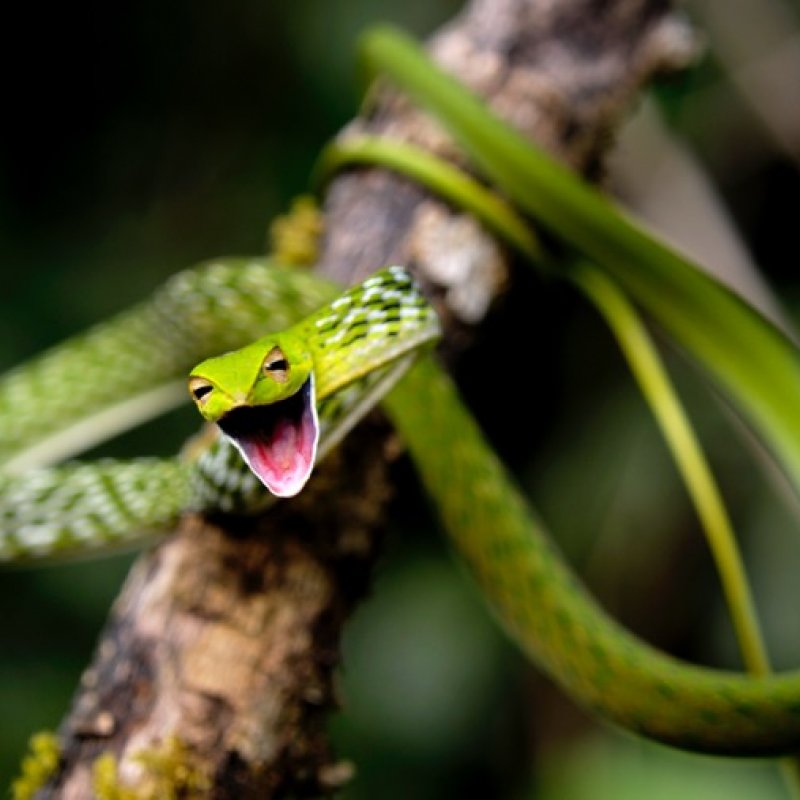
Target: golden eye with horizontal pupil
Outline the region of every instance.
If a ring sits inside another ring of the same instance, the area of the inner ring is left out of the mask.
[[[290,366],[282,350],[278,346],[274,346],[270,351],[265,358],[262,367],[264,374],[268,375],[277,382],[282,383],[286,382],[289,377]]]
[[[213,388],[212,384],[200,377],[191,377],[188,386],[190,392],[197,403],[204,404],[208,400]]]

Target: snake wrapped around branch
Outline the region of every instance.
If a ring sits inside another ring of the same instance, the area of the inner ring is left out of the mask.
[[[163,529],[185,509],[247,513],[300,491],[314,466],[370,407],[380,400],[404,439],[456,549],[468,564],[500,621],[523,649],[576,701],[624,728],[676,746],[701,752],[749,755],[792,753],[800,750],[800,672],[757,678],[689,665],[659,652],[623,629],[601,609],[572,573],[459,398],[453,383],[428,352],[438,336],[437,316],[409,274],[402,267],[387,267],[345,293],[315,276],[261,259],[219,261],[175,276],[154,298],[21,366],[0,381],[0,560],[12,563],[63,556],[134,543]],[[185,375],[201,415],[217,426],[218,434],[193,443],[181,458],[53,464],[138,421],[172,407],[185,397]]]

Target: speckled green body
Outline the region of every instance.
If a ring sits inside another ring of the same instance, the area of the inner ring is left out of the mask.
[[[94,551],[138,545],[152,536],[159,535],[181,510],[189,506],[192,498],[191,470],[187,464],[177,459],[143,458],[129,461],[109,459],[87,463],[72,463],[50,468],[36,468],[19,475],[0,475],[0,564],[57,558],[83,557]]]
[[[502,624],[520,644],[574,699],[618,725],[679,747],[713,753],[774,754],[800,751],[800,673],[762,679],[702,669],[674,660],[632,637],[603,612],[571,573],[460,402],[448,378],[426,358],[388,396],[388,410],[405,439],[455,545],[475,575]],[[0,452],[14,463],[20,449],[33,445],[36,456],[46,462],[49,448],[36,447],[62,425],[80,424],[81,418],[189,370],[186,359],[245,345],[268,330],[297,322],[332,298],[334,289],[304,273],[274,269],[262,261],[220,263],[176,277],[154,301],[58,349],[0,381]],[[16,475],[0,472],[0,561],[52,556],[92,547],[137,540],[189,507],[242,511],[263,507],[266,495],[230,446],[219,441],[184,460],[147,460],[64,466]],[[414,351],[435,337],[435,324],[425,300],[396,273],[400,286],[370,280],[296,324],[293,335],[307,341],[314,361],[326,447],[330,448],[408,365]],[[95,359],[107,353],[102,381]],[[60,386],[63,391],[39,393],[47,386]]]

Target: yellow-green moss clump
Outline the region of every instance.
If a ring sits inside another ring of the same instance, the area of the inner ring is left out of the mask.
[[[293,201],[287,214],[276,217],[269,228],[269,247],[271,254],[278,263],[301,266],[312,266],[318,258],[318,242],[323,229],[323,216],[313,198],[304,194]]]
[[[117,760],[110,752],[101,756],[93,763],[93,790],[98,800],[201,800],[206,797],[210,784],[209,778],[203,769],[193,761],[192,753],[177,736],[169,736],[160,746],[143,750],[132,758],[145,768],[145,773],[137,787],[122,786],[119,781]]]
[[[40,732],[33,735],[29,741],[29,750],[21,764],[21,775],[13,781],[11,788],[11,796],[13,800],[30,800],[34,795],[58,769],[61,758],[61,748],[58,740],[54,733],[48,732]]]

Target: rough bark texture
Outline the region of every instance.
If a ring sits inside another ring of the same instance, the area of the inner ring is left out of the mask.
[[[137,753],[165,754],[172,736],[186,751],[190,768],[206,777],[207,787],[197,795],[218,798],[259,798],[326,793],[347,777],[347,766],[334,763],[325,736],[326,715],[336,704],[332,681],[338,661],[340,633],[352,609],[367,593],[390,493],[388,466],[397,447],[383,420],[374,416],[323,466],[300,498],[277,505],[266,517],[238,525],[188,516],[173,536],[140,558],[115,604],[92,665],[87,669],[61,733],[64,743],[64,767],[40,797],[91,798],[91,768],[98,755],[111,752],[119,759],[118,776],[144,796],[159,796]],[[495,110],[577,170],[594,176],[614,126],[652,74],[685,62],[691,46],[686,28],[663,0],[477,0],[430,41],[431,51],[440,63],[487,99]],[[446,345],[457,351],[474,335],[496,296],[509,285],[506,254],[474,221],[446,206],[406,179],[377,169],[363,169],[342,175],[331,185],[326,203],[327,231],[318,271],[343,283],[354,282],[386,262],[411,265],[435,297],[446,321]],[[460,157],[439,127],[398,95],[384,91],[366,119],[357,119],[343,135],[364,130],[414,142],[457,162]]]

